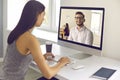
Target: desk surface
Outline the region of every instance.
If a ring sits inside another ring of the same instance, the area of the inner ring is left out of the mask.
[[[58,75],[63,77],[69,80],[99,80],[97,79],[89,77],[99,69],[102,67],[108,67],[106,68],[116,69],[117,71],[113,74],[109,80],[120,80],[120,75],[119,77],[120,71],[120,62],[119,62],[115,60],[110,59],[102,57],[95,56],[91,56],[91,57],[85,59],[79,60],[79,64],[81,65],[81,64],[85,66],[83,69],[75,70],[74,71],[71,67],[71,65],[66,66],[59,71],[58,74]]]
[[[118,70],[108,79],[111,80],[120,80],[120,75],[119,77],[120,71],[120,63],[119,61],[104,57],[96,56],[94,56],[94,55],[83,59],[74,59],[78,62],[74,63],[77,64],[78,66],[78,64],[86,66],[82,69],[77,70],[73,70],[72,68],[73,64],[68,65],[64,67],[60,70],[56,76],[58,78],[61,80],[97,80],[99,79],[91,78],[91,75],[95,73],[96,71],[102,67],[105,67]],[[54,44],[52,50],[52,52],[56,55],[62,55],[67,56],[73,54],[80,53],[80,51],[73,50],[68,48],[62,47],[58,45]],[[45,45],[42,45],[41,48],[42,48],[42,52],[45,53]]]

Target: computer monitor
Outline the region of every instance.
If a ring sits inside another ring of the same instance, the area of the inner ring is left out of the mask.
[[[64,6],[60,7],[59,23],[58,36],[58,44],[72,49],[78,50],[86,54],[99,55],[101,55],[102,48],[103,42],[103,33],[104,21],[104,17],[105,9],[100,7],[62,7]],[[84,18],[80,16],[77,16],[75,15],[81,13],[84,15]],[[83,22],[84,25],[81,25],[80,21],[84,21]],[[79,26],[82,26],[82,28],[77,27]],[[72,35],[72,39],[71,37]]]

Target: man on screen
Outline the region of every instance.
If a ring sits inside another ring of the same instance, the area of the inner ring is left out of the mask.
[[[69,38],[68,36],[68,40],[70,40],[81,43],[84,43],[88,45],[92,45],[93,43],[93,33],[84,25],[85,19],[85,15],[81,12],[76,12],[75,15],[75,20],[77,25],[76,26],[71,28]]]

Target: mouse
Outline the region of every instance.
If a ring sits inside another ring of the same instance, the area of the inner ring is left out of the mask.
[[[81,69],[85,68],[84,67],[84,65],[76,65],[72,66],[72,69],[76,70]]]

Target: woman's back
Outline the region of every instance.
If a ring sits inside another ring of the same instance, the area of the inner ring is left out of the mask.
[[[20,53],[19,52],[17,49],[15,40],[12,44],[8,45],[5,58],[4,57],[3,67],[0,75],[0,79],[5,80],[24,80],[24,77],[29,65],[33,59],[32,58],[31,54],[27,55],[23,55]]]

